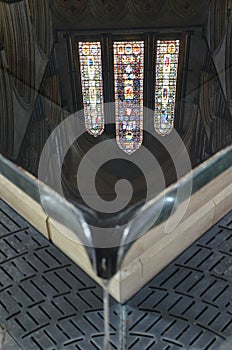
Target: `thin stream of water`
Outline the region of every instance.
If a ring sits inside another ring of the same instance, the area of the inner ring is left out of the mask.
[[[120,308],[120,330],[119,339],[120,349],[125,350],[126,348],[126,307],[125,305],[121,305]]]
[[[104,316],[104,339],[103,350],[110,350],[110,340],[109,319],[109,281],[107,280],[103,280],[103,291],[104,295],[103,298]]]

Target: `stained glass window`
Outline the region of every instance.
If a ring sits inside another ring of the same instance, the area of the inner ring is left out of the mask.
[[[143,94],[144,60],[144,41],[123,41],[121,42],[114,42],[114,79],[116,123],[116,136],[117,142],[120,148],[127,153],[131,154],[139,148],[142,143],[143,135]]]
[[[167,135],[172,131],[174,123],[175,102],[176,98],[176,89],[177,75],[179,52],[180,40],[158,40],[156,48],[156,75],[155,98],[155,120],[154,122],[156,131],[163,136]]]
[[[104,130],[104,122],[103,91],[102,68],[101,50],[101,46],[100,42],[79,42],[79,53],[80,65],[81,79],[83,100],[85,121],[86,128],[88,132],[92,135],[96,137],[102,134]]]

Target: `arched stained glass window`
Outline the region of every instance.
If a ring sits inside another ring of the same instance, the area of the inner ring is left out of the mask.
[[[85,121],[86,128],[89,133],[95,137],[96,137],[102,134],[104,130],[104,126],[103,87],[102,70],[101,47],[101,42],[79,42],[79,52],[80,66],[81,80],[83,101]]]
[[[119,146],[122,150],[128,154],[131,154],[141,146],[143,138],[143,91],[144,69],[144,41],[122,41],[120,42],[114,42],[113,49],[114,47],[114,82],[116,118],[116,139]]]
[[[155,111],[154,124],[156,132],[163,136],[167,135],[172,131],[174,124],[175,103],[176,97],[177,70],[178,68],[179,51],[180,41],[178,40],[158,40],[156,47],[156,74],[155,97]]]

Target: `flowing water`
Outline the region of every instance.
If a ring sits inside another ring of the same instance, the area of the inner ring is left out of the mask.
[[[121,305],[120,308],[120,327],[119,340],[120,348],[121,350],[125,350],[127,348],[126,339],[126,333],[127,329],[126,325],[127,321],[126,316],[127,318],[126,305]]]
[[[103,350],[110,350],[110,340],[109,319],[109,281],[107,280],[103,280],[103,294],[104,292],[103,298],[104,316],[104,339]]]

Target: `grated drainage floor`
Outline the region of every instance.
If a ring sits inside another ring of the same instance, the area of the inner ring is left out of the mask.
[[[72,350],[76,349],[87,350],[102,349],[103,339],[102,289],[66,256],[49,242],[6,204],[0,200],[0,323],[6,327],[7,333],[4,350],[15,350],[19,349],[32,350]],[[111,298],[110,317],[111,349],[156,350],[232,350],[232,211],[217,224],[166,268],[129,301],[126,305],[121,306]]]

